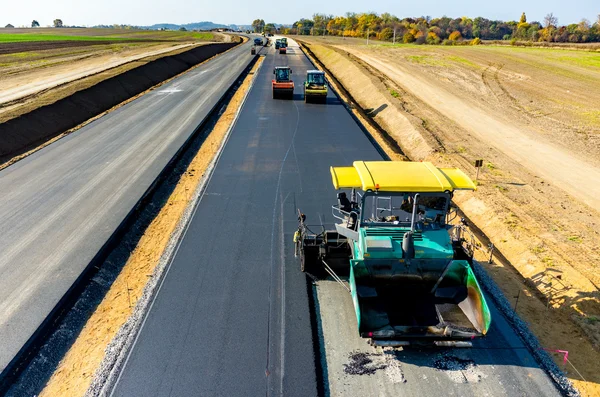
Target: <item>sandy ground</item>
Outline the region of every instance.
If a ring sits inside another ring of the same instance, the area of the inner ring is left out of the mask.
[[[204,175],[209,164],[217,152],[231,125],[256,72],[263,58],[261,57],[232,99],[213,130],[208,136],[170,197],[167,203],[145,232],[120,274],[103,300],[89,320],[40,395],[45,396],[83,396],[90,384],[105,355],[105,349],[132,312],[150,276],[157,264],[194,192]]]
[[[388,46],[349,45],[351,40],[327,42],[335,47],[311,46],[311,48],[365,109],[369,109],[371,117],[395,138],[410,157],[463,168],[474,176],[473,161],[479,157],[485,160],[476,197],[456,196],[456,201],[470,218],[481,228],[507,259],[499,255],[488,269],[509,299],[519,298],[518,312],[528,323],[543,345],[570,351],[569,358],[588,382],[568,366],[569,376],[586,395],[597,395],[600,370],[598,348],[600,344],[598,276],[600,238],[597,231],[600,214],[585,203],[596,204],[599,196],[588,192],[598,187],[590,185],[589,178],[598,178],[598,123],[588,116],[599,109],[600,75],[589,58],[584,61],[564,50],[533,50],[550,51],[551,55],[532,53],[511,52],[512,48],[459,48],[402,46],[393,49]],[[558,102],[555,93],[563,85],[569,88]],[[511,63],[499,63],[498,59],[519,59]],[[554,60],[565,56],[570,57],[566,62]],[[546,110],[533,109],[532,102]],[[403,117],[402,123],[389,122]],[[497,65],[492,73],[488,68]],[[581,101],[587,94],[588,102]]]

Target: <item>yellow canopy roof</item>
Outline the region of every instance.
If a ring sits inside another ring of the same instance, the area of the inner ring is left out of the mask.
[[[349,188],[358,188],[364,190],[375,190],[395,192],[441,192],[459,190],[476,190],[475,186],[471,179],[459,169],[453,168],[438,168],[429,162],[379,161],[366,162],[362,161],[355,161],[352,167],[331,167],[331,172],[333,184],[336,189]]]

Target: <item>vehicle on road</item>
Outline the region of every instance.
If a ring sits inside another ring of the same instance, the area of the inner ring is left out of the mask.
[[[254,40],[254,44],[257,45],[261,45],[263,44],[263,40],[259,38],[255,38]]]
[[[334,189],[351,190],[350,197],[343,191],[338,194],[338,204],[331,207],[333,215],[338,221],[334,230],[325,230],[324,226],[314,226],[306,224],[306,216],[299,211],[299,228],[294,237],[302,271],[316,275],[328,273],[350,291],[354,305],[359,333],[373,344],[381,346],[402,346],[416,343],[443,346],[469,347],[473,338],[487,335],[491,322],[490,311],[472,268],[474,240],[462,222],[457,225],[449,223],[458,216],[451,208],[451,198],[455,190],[475,190],[475,185],[467,175],[455,168],[438,168],[427,162],[355,161],[351,167],[330,167]],[[349,288],[340,278],[348,276]]]
[[[253,46],[251,49],[251,55],[255,55],[256,53],[256,48]]]
[[[307,77],[304,83],[304,98],[306,103],[313,102],[318,102],[325,103],[326,101],[328,90],[328,86],[326,82],[324,72],[317,70],[307,70]]]
[[[278,50],[281,46],[281,39],[276,39],[275,45],[275,49]]]
[[[272,93],[273,99],[284,98],[293,99],[294,83],[291,79],[292,69],[286,66],[282,66],[280,67],[275,67],[274,71],[275,79],[272,80]]]
[[[287,38],[283,37],[282,39],[281,37],[281,41],[285,46],[286,48],[288,45],[288,43]]]
[[[286,54],[287,52],[287,48],[284,43],[281,43],[279,49],[279,53],[282,54]]]

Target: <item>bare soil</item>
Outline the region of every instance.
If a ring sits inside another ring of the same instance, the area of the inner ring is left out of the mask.
[[[410,158],[459,167],[475,176],[474,159],[485,159],[485,165],[480,174],[478,192],[474,195],[455,195],[455,201],[496,246],[499,254],[487,269],[510,300],[520,296],[517,310],[545,347],[569,351],[569,359],[580,375],[568,363],[565,370],[584,395],[600,395],[600,273],[599,196],[600,126],[600,72],[595,63],[600,61],[598,54],[579,51],[498,47],[365,46],[360,41],[309,39],[307,45],[364,108],[373,109],[372,116],[399,144]],[[562,356],[556,355],[556,362],[562,367]]]
[[[39,396],[83,396],[88,388],[105,355],[105,349],[134,310],[135,306],[156,266],[196,189],[203,178],[209,165],[221,146],[222,142],[231,126],[263,58],[261,57],[232,98],[226,109],[179,181],[166,204],[147,229],[143,231],[143,235],[118,277],[65,356],[42,392]]]

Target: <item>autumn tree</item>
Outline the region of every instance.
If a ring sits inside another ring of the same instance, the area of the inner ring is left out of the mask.
[[[380,40],[385,41],[392,39],[393,35],[394,34],[392,29],[388,27],[386,27],[377,34],[377,38]]]
[[[434,32],[429,32],[426,39],[426,43],[429,44],[439,44],[441,40],[438,35]]]
[[[522,13],[518,21],[511,21],[491,20],[480,17],[472,19],[467,17],[453,18],[445,17],[431,19],[430,17],[406,18],[401,19],[388,13],[379,14],[370,12],[368,13],[348,13],[338,16],[319,14],[313,15],[313,20],[307,19],[302,19],[294,23],[291,32],[299,34],[312,34],[319,35],[325,33],[333,35],[365,38],[368,30],[370,38],[376,38],[383,41],[391,41],[394,36],[407,43],[415,42],[419,44],[434,44],[447,40],[446,43],[451,43],[457,40],[471,40],[475,38],[479,39],[478,43],[482,40],[512,40],[572,42],[581,42],[600,41],[600,14],[593,25],[586,20],[567,26],[558,26],[558,21],[552,13],[547,15],[543,22],[528,22],[526,14]]]
[[[294,23],[292,27],[295,28],[298,35],[306,35],[310,34],[312,29],[315,23],[311,20],[302,18],[298,21]]]
[[[553,15],[553,13],[550,13],[546,15],[544,19],[544,27],[547,28],[552,27],[556,27],[558,24],[558,18]]]
[[[264,27],[264,32],[271,33],[276,33],[277,29],[274,23],[267,23]]]
[[[252,27],[254,32],[257,33],[262,33],[265,25],[265,21],[262,19],[255,19],[252,23]]]
[[[462,37],[460,32],[458,31],[453,31],[449,36],[449,40],[453,41],[457,41],[461,39]]]
[[[520,24],[526,23],[527,21],[526,15],[525,12],[523,12],[520,18],[519,23]]]
[[[331,15],[319,14],[314,14],[313,16],[314,28],[314,32],[312,32],[316,35],[321,35],[325,33],[327,29],[327,27],[330,21],[334,19],[335,18]]]
[[[55,19],[53,22],[54,27],[57,28],[62,28],[63,26],[63,21],[60,19]]]
[[[414,35],[410,32],[406,32],[403,36],[403,42],[406,43],[412,43],[416,40]]]

